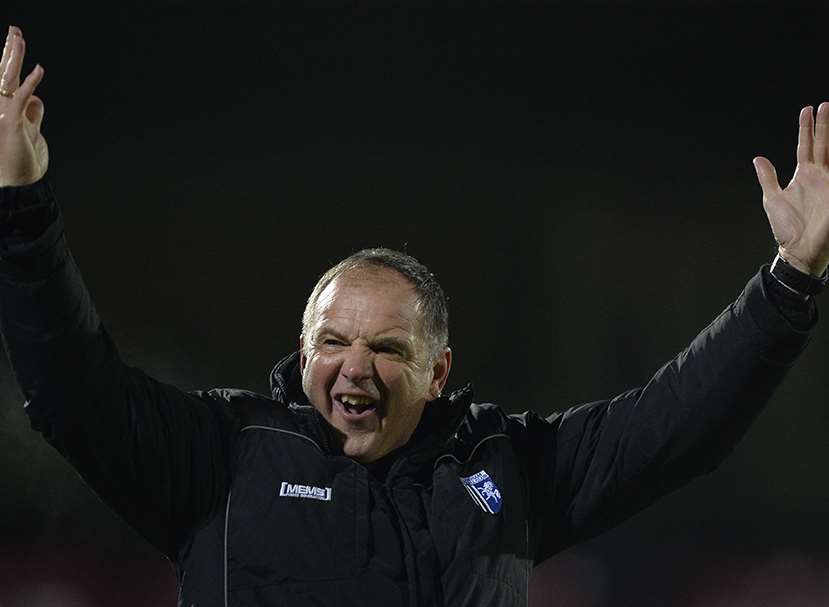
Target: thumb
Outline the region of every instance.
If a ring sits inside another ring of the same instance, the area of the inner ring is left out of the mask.
[[[24,107],[24,114],[27,120],[31,122],[38,131],[40,130],[45,111],[44,104],[40,98],[32,94]]]
[[[770,199],[781,191],[776,171],[772,163],[766,157],[758,156],[753,161],[758,180],[763,192],[764,199]]]

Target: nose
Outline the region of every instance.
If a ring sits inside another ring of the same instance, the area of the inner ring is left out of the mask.
[[[341,368],[341,374],[352,383],[356,384],[372,378],[374,373],[371,352],[366,348],[357,347],[356,344],[349,349]]]

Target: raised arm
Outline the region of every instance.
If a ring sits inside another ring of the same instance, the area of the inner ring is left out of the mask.
[[[233,421],[220,392],[186,392],[159,382],[123,362],[98,315],[65,239],[61,214],[45,176],[48,164],[47,144],[40,131],[45,106],[33,93],[45,73],[39,65],[20,83],[25,43],[20,29],[11,27],[3,53],[0,92],[0,331],[32,425],[73,465],[94,491],[113,509],[171,559],[187,532],[220,503],[226,489],[228,437]]]
[[[531,535],[537,562],[573,542],[611,527],[697,476],[711,471],[728,455],[762,409],[802,349],[818,316],[813,297],[796,293],[773,276],[766,264],[749,282],[741,294],[679,354],[660,368],[646,385],[609,399],[582,405],[544,419],[530,413],[513,417],[515,434],[524,445],[532,503]],[[825,153],[829,106],[826,102],[819,108],[817,136],[812,134],[810,107],[801,112],[797,172],[786,190],[778,188],[771,163],[762,157],[754,160],[763,190],[765,207],[782,256],[813,277],[799,276],[812,281],[825,270],[829,256],[829,181]]]
[[[796,152],[797,166],[792,179],[785,189],[781,189],[774,166],[769,160],[761,156],[754,158],[754,164],[763,193],[763,204],[775,238],[779,246],[779,255],[803,272],[818,277],[825,273],[829,264],[829,149],[829,101],[819,104],[815,125],[812,106],[802,108],[799,117],[798,143]]]

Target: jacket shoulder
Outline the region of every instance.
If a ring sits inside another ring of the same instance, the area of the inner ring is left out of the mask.
[[[472,403],[469,408],[455,435],[458,447],[462,450],[470,450],[475,448],[480,442],[499,435],[509,435],[509,424],[508,416],[499,405],[491,403]]]
[[[255,425],[263,425],[280,427],[293,425],[291,421],[292,417],[289,408],[282,403],[266,395],[246,389],[227,387],[216,387],[206,390],[193,391],[192,394],[224,405],[228,414],[235,418],[240,427]]]

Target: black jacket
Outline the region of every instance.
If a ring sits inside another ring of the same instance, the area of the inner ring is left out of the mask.
[[[645,386],[543,418],[531,412],[511,416],[492,404],[472,404],[469,387],[429,404],[410,443],[368,468],[344,456],[331,438],[331,429],[298,389],[295,354],[274,367],[271,397],[231,388],[186,392],[159,382],[123,362],[95,310],[64,238],[62,218],[45,181],[23,188],[0,188],[0,328],[33,425],[78,471],[98,496],[174,562],[181,583],[179,604],[188,607],[382,605],[437,606],[526,605],[529,573],[534,565],[572,543],[609,528],[695,476],[711,471],[736,444],[804,345],[817,316],[813,305],[783,299],[764,265],[737,298],[676,357],[664,365]]]

